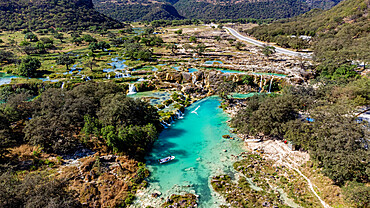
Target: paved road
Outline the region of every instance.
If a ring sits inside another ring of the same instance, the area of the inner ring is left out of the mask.
[[[238,39],[244,41],[248,42],[255,45],[263,47],[264,43],[260,41],[247,37],[240,34],[235,30],[231,28],[227,27],[223,27]],[[301,56],[304,58],[312,58],[312,53],[304,53],[291,51],[286,49],[274,46],[276,51],[276,52],[292,56]]]

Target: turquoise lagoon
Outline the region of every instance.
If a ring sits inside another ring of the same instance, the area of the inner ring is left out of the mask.
[[[229,128],[226,122],[230,118],[219,108],[220,102],[218,97],[210,97],[203,100],[196,102],[186,109],[184,118],[176,121],[170,128],[164,129],[155,143],[151,153],[147,157],[147,165],[151,172],[149,180],[149,186],[143,196],[139,197],[138,203],[142,206],[151,205],[147,202],[155,200],[149,195],[157,190],[162,193],[162,197],[166,197],[172,194],[177,194],[185,192],[196,193],[199,197],[200,207],[218,207],[222,202],[212,188],[210,184],[210,180],[212,176],[223,174],[234,174],[233,164],[236,160],[230,155],[237,155],[244,151],[242,142],[238,140],[223,139],[222,135],[229,134]],[[156,160],[173,154],[177,159],[168,163],[160,165]]]
[[[213,61],[205,61],[204,64],[206,64],[211,65],[216,63],[217,64],[224,64],[222,63],[224,62],[215,60]]]
[[[0,72],[0,86],[6,84],[10,84],[12,79],[15,78],[19,78],[19,76],[17,76],[13,75]]]

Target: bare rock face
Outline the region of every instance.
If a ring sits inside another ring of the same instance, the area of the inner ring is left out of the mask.
[[[166,81],[180,83],[182,79],[182,78],[181,74],[174,72],[168,72],[166,75]]]
[[[166,73],[164,72],[156,72],[154,75],[157,80],[162,81],[166,79]]]
[[[192,79],[191,73],[185,72],[181,72],[182,79],[182,83],[191,83]]]

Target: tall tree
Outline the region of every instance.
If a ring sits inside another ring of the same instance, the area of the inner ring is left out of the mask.
[[[62,54],[64,55],[59,56],[56,61],[57,64],[61,65],[65,65],[67,69],[68,70],[69,70],[69,66],[74,63],[75,63],[75,59],[67,54]]]
[[[32,77],[36,77],[37,75],[37,68],[38,70],[41,66],[41,62],[36,58],[32,58],[34,57],[27,56],[26,58],[22,59],[22,60],[18,67],[15,73],[21,76]]]

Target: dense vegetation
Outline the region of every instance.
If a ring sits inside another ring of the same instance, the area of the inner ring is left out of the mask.
[[[16,140],[17,145],[24,143],[28,143],[33,145],[42,147],[45,152],[62,154],[72,151],[80,145],[101,142],[109,147],[109,149],[118,152],[122,152],[138,159],[142,158],[145,154],[145,150],[149,147],[156,138],[159,127],[158,115],[155,109],[145,102],[126,97],[122,92],[122,88],[114,84],[107,84],[87,83],[75,87],[70,90],[50,88],[44,92],[32,102],[27,101],[31,95],[32,91],[28,91],[24,88],[14,91],[10,88],[3,88],[1,92],[3,96],[12,94],[11,99],[0,107],[1,116],[1,126],[5,126],[0,137],[4,138],[10,135],[11,140]],[[24,125],[23,131],[17,133],[15,138],[11,138],[10,122],[19,121],[23,121]],[[15,143],[8,142],[2,146],[11,146]],[[80,133],[84,139],[78,139]],[[24,134],[24,138],[18,137]],[[97,139],[92,141],[90,139]]]
[[[230,3],[226,2],[223,4],[216,4],[208,3],[204,1],[195,1],[179,0],[174,6],[179,12],[179,13],[187,18],[212,19],[223,19],[227,18],[234,19],[251,17],[252,18],[263,19],[272,18],[277,19],[291,17],[301,14],[309,10],[306,4],[300,1],[288,0],[282,0],[266,1],[252,2]]]
[[[232,125],[240,132],[252,136],[266,136],[293,141],[297,145],[303,149],[308,150],[312,158],[323,171],[323,173],[333,180],[337,185],[343,185],[349,181],[354,181],[365,183],[370,181],[369,151],[367,147],[369,132],[367,128],[368,123],[357,120],[356,106],[370,105],[370,80],[366,78],[349,81],[330,81],[316,90],[299,87],[298,88],[292,87],[285,89],[283,95],[273,96],[255,96],[249,99],[246,107],[240,110],[232,120]]]
[[[269,42],[276,42],[279,46],[297,49],[310,48],[314,49],[316,60],[323,62],[335,64],[342,64],[353,60],[369,62],[370,46],[370,34],[369,29],[370,17],[368,16],[369,6],[368,1],[364,0],[346,0],[331,9],[327,11],[313,10],[301,16],[287,20],[282,20],[274,23],[253,28],[245,31],[247,33],[261,40]],[[311,42],[304,40],[298,37],[302,35],[312,36]]]
[[[62,181],[58,180],[51,180],[44,175],[40,174],[32,174],[26,175],[24,179],[21,179],[17,176],[13,175],[9,173],[5,173],[0,176],[0,206],[3,207],[81,207],[82,205],[74,198],[73,193],[66,191],[66,183]]]
[[[134,4],[128,4],[125,0],[113,1],[97,0],[93,0],[96,10],[108,16],[120,21],[149,21],[162,19],[165,20],[169,20],[184,19],[171,4],[166,3],[162,2],[156,3],[147,2],[143,1],[142,3]]]
[[[228,19],[249,18],[266,19],[271,18],[276,19],[292,17],[303,13],[309,11],[310,8],[329,8],[335,5],[338,1],[306,1],[285,0],[263,1],[242,1],[238,2],[228,1],[216,1],[218,2],[178,0],[180,1],[154,1],[141,0],[134,3],[124,0],[114,1],[94,0],[95,8],[100,12],[120,21],[134,21],[145,20],[149,21],[163,19],[163,20],[188,19]]]
[[[38,29],[42,29],[55,28],[53,29],[61,28],[65,30],[72,30],[87,29],[91,27],[107,29],[108,28],[117,28],[122,27],[122,24],[95,11],[91,0],[55,0],[51,1],[43,0],[33,1],[27,0],[23,1],[11,0],[0,0],[0,30],[17,30],[27,28],[35,30]]]

